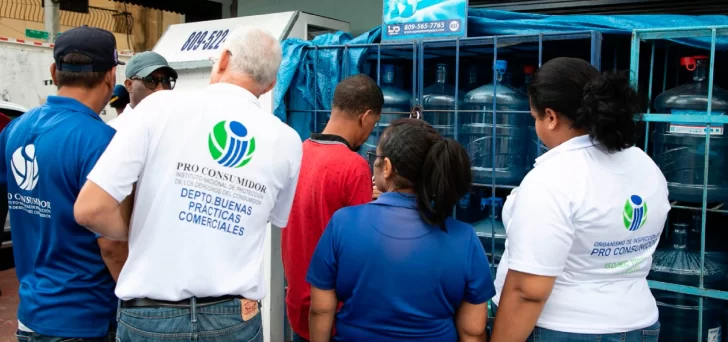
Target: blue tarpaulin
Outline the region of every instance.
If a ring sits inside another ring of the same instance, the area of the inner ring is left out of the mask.
[[[341,79],[359,72],[366,57],[366,49],[326,49],[325,46],[353,44],[366,44],[379,42],[381,29],[378,27],[354,39],[347,32],[322,35],[309,42],[298,39],[288,39],[283,42],[283,64],[278,75],[278,83],[273,91],[274,103],[273,113],[293,127],[306,140],[312,130],[322,130],[323,120],[315,118],[325,117],[328,113],[322,113],[317,116],[308,111],[315,109],[330,109],[334,88]],[[544,15],[480,9],[470,9],[468,15],[468,37],[500,35],[510,35],[576,31],[599,31],[604,34],[628,35],[635,29],[693,27],[728,25],[728,16],[720,15],[689,16],[683,15]],[[710,48],[710,38],[689,38],[676,40],[677,42],[695,47]],[[716,47],[720,50],[728,50],[728,38],[719,37]],[[287,112],[285,99],[290,108],[303,111]],[[312,47],[318,47],[318,59],[313,58],[315,53]]]
[[[316,109],[329,109],[333,98],[334,88],[341,78],[360,72],[360,64],[365,58],[366,49],[321,48],[318,52],[318,58],[314,58],[316,50],[306,48],[332,46],[339,46],[347,44],[369,44],[379,40],[380,28],[376,28],[356,38],[352,38],[350,34],[341,32],[317,36],[311,41],[306,41],[299,39],[287,39],[282,43],[283,61],[278,76],[278,81],[273,91],[274,105],[273,111],[276,116],[294,128],[305,141],[308,137],[311,131],[319,130],[314,128],[315,118],[314,112],[306,112],[314,109],[314,100]],[[290,107],[301,111],[295,112],[287,112],[284,100],[288,92]],[[320,113],[324,115],[329,113]]]

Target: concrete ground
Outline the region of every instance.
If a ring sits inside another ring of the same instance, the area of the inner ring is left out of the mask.
[[[2,295],[0,295],[0,342],[7,342],[16,341],[15,334],[17,327],[17,320],[16,315],[19,302],[18,293],[19,284],[15,274],[15,269],[11,268],[0,272],[0,290],[2,290]]]

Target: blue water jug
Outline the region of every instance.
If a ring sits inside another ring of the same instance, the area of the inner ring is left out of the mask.
[[[707,126],[693,123],[669,122],[671,123],[656,123],[653,134],[654,152],[654,159],[667,179],[670,199],[685,202],[702,203],[705,165],[704,156],[706,152],[705,143]],[[655,99],[655,107],[659,113],[687,115],[707,115],[708,91],[708,76],[709,60],[705,55],[681,58],[681,65],[692,73],[692,82],[663,92]],[[708,203],[724,202],[728,200],[728,142],[725,135],[723,125],[711,125],[710,130],[710,156],[708,172]],[[725,115],[728,110],[728,92],[714,85],[713,91],[711,115]]]
[[[391,122],[397,119],[409,117],[412,95],[411,93],[397,87],[395,84],[397,77],[397,70],[394,65],[384,64],[381,67],[381,88],[384,99],[384,105],[382,109],[382,113],[379,121],[365,143],[362,147],[359,152],[362,156],[366,157],[368,151],[375,150],[378,142],[381,135]]]
[[[472,165],[473,179],[475,183],[490,184],[494,177],[495,184],[504,185],[518,185],[524,176],[526,171],[528,144],[528,126],[531,119],[529,112],[529,103],[526,95],[503,81],[507,68],[507,62],[503,60],[497,60],[494,66],[494,71],[496,75],[496,83],[486,84],[466,94],[464,101],[464,108],[475,112],[468,112],[459,135],[459,140],[466,148],[471,159]],[[495,121],[493,115],[493,102],[495,96],[496,107]],[[495,139],[495,152],[492,148]]]
[[[503,204],[503,199],[495,197],[481,199],[480,209],[487,212],[488,217],[472,224],[480,241],[494,266],[496,268],[505,250],[506,232],[504,225],[500,217]],[[491,207],[496,215],[491,215]]]
[[[422,118],[429,123],[445,137],[454,138],[454,111],[456,103],[455,92],[455,88],[451,85],[447,83],[448,74],[449,70],[447,65],[443,63],[436,64],[436,82],[423,90],[423,106],[425,111]]]

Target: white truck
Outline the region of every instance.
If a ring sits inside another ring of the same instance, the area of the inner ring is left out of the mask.
[[[0,101],[10,102],[26,108],[31,109],[45,103],[47,96],[55,94],[57,89],[50,76],[50,66],[53,62],[53,44],[6,37],[0,37]],[[116,117],[116,112],[108,105],[101,113],[101,118],[107,122]],[[117,83],[122,84],[125,78],[125,66],[121,65],[117,67]],[[128,52],[123,52],[119,54],[119,60],[127,61],[133,55]]]

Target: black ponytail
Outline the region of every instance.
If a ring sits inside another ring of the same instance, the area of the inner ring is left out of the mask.
[[[428,152],[421,170],[421,180],[416,186],[416,195],[421,218],[431,224],[440,225],[441,229],[446,230],[445,219],[452,214],[453,207],[469,190],[472,180],[470,160],[466,151],[461,145],[454,140],[447,138],[435,143]]]
[[[600,146],[609,152],[619,151],[634,145],[636,138],[636,129],[635,116],[640,110],[638,95],[630,85],[628,76],[623,73],[609,73],[601,74],[587,62],[581,59],[560,57],[551,60],[543,65],[536,73],[528,89],[531,106],[542,116],[547,108],[567,117],[572,123],[573,128],[586,130],[591,138]]]
[[[414,190],[418,208],[421,217],[426,223],[438,226],[446,232],[445,221],[452,213],[453,208],[457,201],[469,191],[472,179],[470,161],[464,148],[458,143],[451,139],[443,139],[437,131],[427,123],[421,120],[408,118],[394,121],[384,132],[377,148],[384,157],[389,158],[396,172],[395,185],[399,188],[409,188]]]

